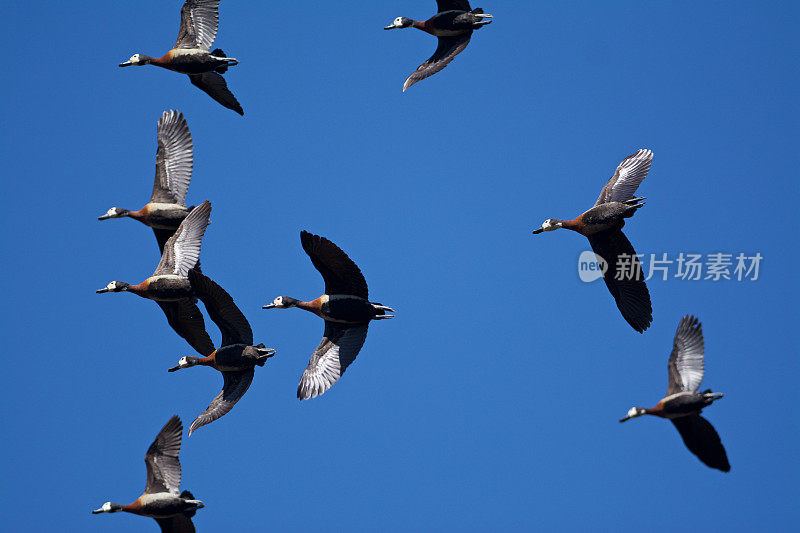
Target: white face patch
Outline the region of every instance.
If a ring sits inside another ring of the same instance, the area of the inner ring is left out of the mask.
[[[280,297],[275,298],[273,302],[274,305],[279,307],[283,305],[283,300],[282,296],[278,296]]]
[[[111,510],[111,502],[105,502],[101,508],[101,510],[104,512],[110,512]]]
[[[115,290],[117,286],[117,285],[116,281],[112,281],[107,285],[106,289],[111,290]]]
[[[183,357],[182,356],[178,363],[178,366],[183,367],[188,366],[188,360],[186,356]]]
[[[630,418],[634,417],[639,416],[639,413],[637,408],[635,407],[633,407],[628,411],[627,416]]]

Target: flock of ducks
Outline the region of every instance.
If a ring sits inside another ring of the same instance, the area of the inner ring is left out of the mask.
[[[193,143],[187,122],[179,111],[165,111],[158,121],[155,180],[150,201],[137,211],[111,207],[99,220],[130,217],[152,228],[162,256],[153,274],[137,285],[114,280],[96,293],[129,292],[156,302],[164,313],[171,328],[201,356],[183,356],[169,372],[197,366],[211,367],[223,374],[222,390],[190,425],[188,435],[228,413],[250,387],[257,367],[262,367],[277,351],[255,343],[250,323],[227,292],[200,270],[201,242],[210,220],[211,202],[187,207],[185,200],[193,169]],[[323,338],[312,354],[298,386],[297,397],[302,401],[322,395],[339,379],[361,350],[371,321],[392,318],[393,308],[369,300],[367,282],[357,265],[338,246],[326,238],[302,230],[300,236],[301,246],[326,283],[323,295],[308,302],[280,295],[262,309],[284,309],[295,307],[314,313],[325,321]],[[622,161],[603,188],[594,206],[572,220],[546,219],[534,234],[566,228],[586,236],[595,254],[609,265],[602,276],[622,315],[635,331],[644,332],[652,322],[652,302],[633,247],[622,231],[625,221],[644,205],[644,198],[633,196],[650,169],[654,152],[643,148]],[[731,468],[717,432],[699,413],[723,394],[698,390],[704,374],[704,342],[700,320],[686,315],[679,323],[668,364],[669,376],[667,395],[653,408],[633,407],[620,422],[647,414],[668,419],[675,425],[688,449],[708,466],[727,472]],[[219,0],[186,0],[181,10],[181,25],[175,46],[160,58],[137,54],[118,66],[151,64],[188,75],[192,83],[222,105],[243,115],[243,108],[229,90],[222,73],[239,62],[218,49],[209,51],[217,33]],[[205,505],[188,491],[179,492],[181,472],[179,457],[183,428],[181,420],[175,415],[161,429],[145,455],[147,481],[144,493],[130,505],[107,502],[93,513],[127,512],[154,518],[164,532],[184,533],[196,531],[190,518]],[[437,0],[438,13],[424,22],[398,16],[386,29],[414,27],[438,37],[437,51],[405,80],[403,90],[445,68],[468,44],[473,32],[492,22],[492,16],[471,8],[466,0]],[[198,298],[222,334],[218,348],[214,346],[197,303]],[[631,275],[619,280],[614,267],[621,256],[629,257]]]

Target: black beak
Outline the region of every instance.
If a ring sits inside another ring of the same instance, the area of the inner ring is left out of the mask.
[[[274,305],[276,304],[270,304],[262,306],[262,309],[269,309],[277,307]]]
[[[539,228],[537,229],[532,231],[533,234],[538,234],[543,232],[544,231],[543,228]]]
[[[176,371],[180,369],[180,366],[176,366],[171,368],[170,369],[169,367],[168,372],[172,372]]]
[[[126,61],[126,62],[121,63],[117,66],[121,67],[124,67],[132,65],[132,62],[130,61]]]

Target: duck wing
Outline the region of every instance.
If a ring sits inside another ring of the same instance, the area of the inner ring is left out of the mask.
[[[681,436],[686,447],[705,464],[710,467],[726,472],[730,471],[730,466],[725,449],[718,434],[712,425],[704,418],[697,414],[671,419]]]
[[[181,9],[181,22],[178,37],[174,48],[192,49],[198,48],[209,51],[218,31],[219,15],[219,0],[186,0]]]
[[[224,380],[223,389],[212,401],[208,408],[193,421],[189,429],[188,437],[198,428],[208,424],[228,413],[247,391],[254,377],[254,369],[252,368],[242,371],[223,371],[222,373]]]
[[[225,107],[234,111],[243,116],[243,109],[232,93],[228,88],[224,77],[213,71],[200,74],[193,74],[189,75],[192,84],[204,91],[216,101]]]
[[[605,260],[607,267],[603,275],[606,286],[614,298],[618,308],[627,322],[638,332],[642,332],[647,329],[652,321],[652,307],[649,292],[645,283],[641,265],[631,244],[620,229],[601,232],[588,236],[591,247],[597,256]],[[617,275],[618,268],[623,265],[630,265],[621,272]],[[619,256],[625,256],[623,260]]]
[[[325,294],[334,294],[352,295],[368,299],[368,289],[366,281],[358,266],[336,245],[326,238],[315,235],[305,231],[301,231],[301,243],[304,250],[310,258],[314,266],[321,274],[325,282]]]
[[[649,171],[653,157],[653,151],[646,149],[640,149],[635,153],[625,158],[618,166],[614,174],[608,181],[603,188],[596,202],[595,206],[605,203],[612,202],[622,202],[631,199],[639,186]]]
[[[450,11],[451,10],[467,11],[471,11],[470,3],[466,0],[437,0],[437,4],[438,12]]]
[[[301,378],[298,388],[297,395],[300,400],[313,398],[324,393],[339,379],[346,369],[355,359],[366,339],[368,326],[367,324],[350,327],[326,321],[323,339],[313,353],[308,365]]]
[[[196,530],[190,517],[189,517],[184,514],[178,514],[164,518],[154,518],[160,527],[162,533],[195,533]]]
[[[192,174],[193,166],[193,141],[186,121],[182,113],[173,110],[164,112],[157,125],[157,147],[155,180],[150,202],[177,204],[185,207],[185,199]]]
[[[145,494],[164,492],[177,494],[181,478],[181,468],[178,456],[180,451],[183,427],[180,419],[177,415],[170,418],[158,434],[146,453],[145,460],[147,471],[147,478]]]
[[[153,275],[177,275],[186,277],[190,268],[195,266],[199,258],[203,235],[209,222],[211,207],[209,200],[194,208],[186,217],[172,236],[165,243],[161,259]]]
[[[216,349],[205,328],[203,316],[196,304],[190,299],[186,298],[176,301],[155,301],[164,312],[172,329],[185,340],[199,353],[204,356],[210,355]]]
[[[465,49],[471,38],[472,30],[458,36],[442,37],[438,37],[438,47],[432,56],[425,62],[418,67],[406,80],[403,86],[403,91],[418,82],[440,71],[444,68],[461,52]]]
[[[702,330],[702,325],[696,317],[688,315],[681,319],[674,338],[673,349],[668,362],[668,396],[680,392],[697,392],[704,375],[704,342]]]
[[[203,301],[209,316],[219,328],[222,334],[222,347],[234,344],[244,344],[249,346],[253,344],[253,333],[249,323],[230,295],[215,282],[194,269],[188,271],[188,277],[194,294]]]
[[[156,228],[152,228],[158,243],[159,249],[163,256],[164,247],[167,241],[175,232],[174,230]]]

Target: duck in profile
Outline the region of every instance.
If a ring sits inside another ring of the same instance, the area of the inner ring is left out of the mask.
[[[129,60],[119,64],[119,67],[153,65],[188,75],[192,84],[201,89],[223,106],[243,115],[242,107],[228,88],[225,79],[220,75],[227,71],[228,67],[238,65],[238,60],[227,56],[221,49],[209,50],[217,34],[219,19],[219,0],[186,0],[181,9],[181,22],[178,37],[174,47],[161,57],[152,57],[139,53],[133,55]]]
[[[722,393],[715,393],[710,390],[697,392],[704,375],[704,342],[701,323],[694,316],[686,315],[680,322],[674,338],[673,349],[668,362],[669,377],[667,395],[653,408],[632,407],[621,422],[647,414],[669,419],[675,426],[688,449],[700,459],[707,466],[726,472],[730,471],[730,465],[724,448],[718,434],[712,425],[700,415],[703,409],[722,397]]]
[[[356,357],[365,342],[369,321],[392,318],[387,312],[395,312],[391,308],[368,300],[368,288],[364,277],[357,265],[337,246],[326,238],[302,231],[301,236],[302,247],[324,279],[325,285],[324,294],[315,300],[306,302],[285,296],[279,296],[270,304],[263,306],[264,309],[297,307],[311,312],[325,320],[323,339],[312,354],[308,366],[302,376],[296,393],[300,400],[313,398],[324,393],[337,381]]]
[[[109,502],[104,503],[102,507],[92,511],[93,514],[112,513],[123,511],[142,516],[154,518],[164,533],[194,533],[195,529],[191,519],[195,515],[196,510],[204,507],[203,502],[195,499],[190,491],[179,492],[181,477],[181,467],[179,459],[183,428],[179,416],[173,416],[163,427],[147,451],[145,458],[147,473],[147,480],[144,492],[135,502],[125,505]]]
[[[180,358],[177,366],[170,368],[170,372],[198,365],[211,367],[221,372],[223,376],[223,389],[213,400],[206,410],[193,421],[189,429],[189,436],[198,428],[210,423],[228,413],[247,391],[253,379],[255,366],[264,366],[267,359],[277,352],[273,349],[265,348],[263,344],[253,347],[253,335],[251,326],[230,295],[216,283],[196,270],[192,268],[187,275],[194,294],[202,300],[210,317],[220,329],[222,336],[221,348],[215,349],[211,345],[211,351],[201,352],[203,358],[188,356]]]
[[[214,351],[213,343],[206,332],[203,317],[196,305],[192,288],[187,276],[189,270],[196,265],[200,252],[203,235],[208,224],[211,210],[211,203],[206,201],[191,211],[181,223],[173,235],[166,241],[160,261],[152,276],[137,285],[133,285],[120,281],[112,281],[105,287],[96,291],[97,293],[116,292],[130,292],[147,299],[155,300],[167,316],[170,326],[196,350],[201,353]]]
[[[471,9],[468,0],[437,0],[438,13],[426,21],[417,21],[404,17],[397,17],[385,30],[413,27],[419,29],[437,37],[438,41],[437,49],[431,57],[417,68],[406,80],[403,86],[403,92],[412,85],[442,70],[460,53],[466,48],[474,31],[492,22],[492,15],[483,13],[482,8]]]
[[[586,236],[601,265],[605,265],[603,276],[606,286],[614,298],[618,308],[625,319],[640,334],[647,329],[652,321],[652,305],[639,260],[633,247],[621,230],[625,223],[625,219],[633,216],[644,204],[645,197],[632,197],[649,171],[654,153],[650,150],[641,149],[623,160],[603,188],[594,206],[573,220],[547,219],[533,234],[566,228]]]
[[[186,208],[185,199],[193,171],[193,141],[186,121],[182,113],[173,110],[163,112],[157,124],[157,147],[155,180],[150,201],[139,210],[133,211],[115,207],[110,208],[99,220],[128,217],[139,221],[153,229],[161,252],[163,253],[165,243],[174,233],[192,208]]]

